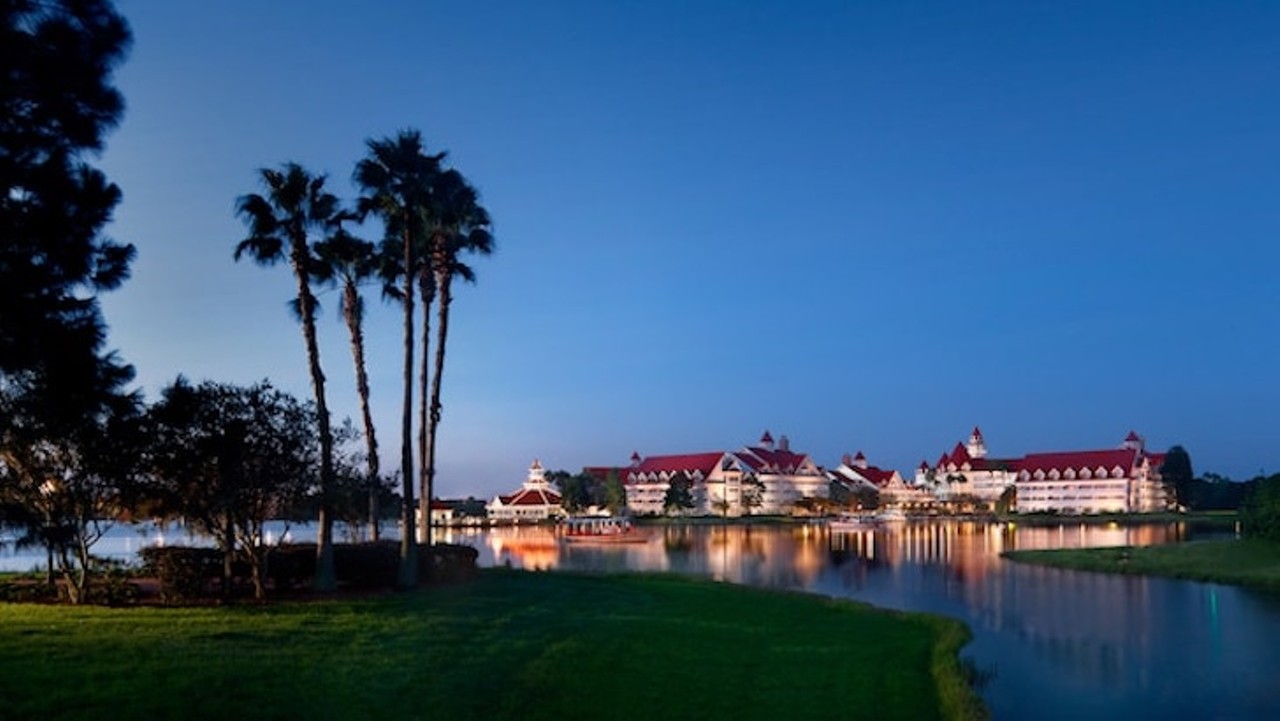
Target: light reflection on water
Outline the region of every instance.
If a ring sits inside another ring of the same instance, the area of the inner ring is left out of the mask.
[[[643,546],[587,547],[559,543],[546,528],[507,528],[481,532],[446,532],[445,540],[475,545],[485,565],[588,571],[669,571],[752,585],[801,590],[865,601],[882,607],[938,613],[965,620],[975,634],[965,653],[981,668],[996,673],[983,692],[996,718],[1280,718],[1280,611],[1280,601],[1232,587],[1149,578],[1102,575],[1016,564],[998,557],[1004,550],[1164,544],[1223,534],[1178,524],[1110,525],[1067,524],[1039,527],[950,520],[889,525],[851,533],[832,533],[820,525],[748,526],[671,525],[647,528],[653,538]]]
[[[965,621],[975,634],[964,654],[995,675],[983,692],[997,719],[1046,718],[1280,718],[1280,600],[1231,587],[1159,579],[1090,574],[1011,563],[998,557],[1004,550],[1162,544],[1203,538],[1207,532],[1183,524],[1018,526],[968,521],[942,520],[893,524],[851,533],[833,533],[820,524],[756,525],[668,525],[643,527],[651,537],[647,543],[612,546],[567,545],[546,528],[443,529],[440,540],[477,547],[482,565],[584,571],[668,571],[751,585],[798,590],[860,600],[883,607],[943,614]],[[103,541],[98,553],[126,558],[142,546],[160,540],[157,530],[119,527]],[[39,550],[19,556],[0,554],[0,568],[28,569],[44,561]],[[169,544],[199,541],[170,528],[162,537]],[[313,529],[304,525],[289,529],[295,541],[313,540]],[[337,538],[355,535],[339,528]]]

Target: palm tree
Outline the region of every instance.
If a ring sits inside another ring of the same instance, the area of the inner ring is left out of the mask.
[[[333,482],[333,441],[324,387],[325,379],[320,362],[315,321],[317,303],[310,286],[318,264],[309,241],[309,232],[331,228],[339,211],[337,198],[324,190],[325,176],[311,174],[296,163],[286,163],[278,170],[262,168],[259,172],[267,195],[249,194],[237,199],[237,213],[249,227],[249,236],[237,244],[234,256],[237,261],[246,253],[261,265],[272,265],[287,256],[298,285],[295,308],[301,321],[318,417],[321,453],[319,529],[317,535],[317,568],[314,583],[317,590],[332,590],[336,585],[331,538],[332,534],[332,517],[330,496]]]
[[[316,253],[323,266],[322,271],[327,279],[338,279],[342,286],[341,313],[349,332],[357,386],[366,442],[369,493],[368,508],[371,541],[379,540],[379,511],[378,507],[380,468],[376,435],[370,407],[370,394],[364,353],[363,320],[364,304],[358,286],[378,274],[379,266],[375,244],[349,234],[339,225],[337,231],[316,246]]]
[[[412,430],[413,370],[414,366],[413,325],[415,271],[422,256],[420,245],[425,237],[425,217],[428,211],[432,185],[439,172],[443,154],[429,155],[424,152],[421,135],[417,130],[403,130],[393,138],[366,141],[368,156],[357,164],[353,179],[365,194],[359,202],[361,215],[373,212],[383,220],[386,230],[385,247],[399,245],[398,273],[393,266],[390,273],[400,278],[403,287],[394,295],[402,302],[404,314],[404,349],[401,470],[403,501],[401,517],[402,540],[399,585],[406,588],[417,584],[417,545],[414,538],[414,507]]]
[[[441,384],[445,360],[450,308],[452,301],[452,283],[455,278],[474,283],[475,277],[471,268],[459,259],[463,253],[490,255],[494,245],[491,230],[491,219],[486,209],[480,205],[477,192],[457,170],[448,170],[441,175],[435,189],[433,206],[435,210],[431,247],[435,289],[438,294],[438,314],[436,348],[432,381],[427,448],[425,454],[425,496],[431,498],[434,485],[437,432],[441,416]],[[423,511],[426,537],[430,538],[430,517],[429,508]]]

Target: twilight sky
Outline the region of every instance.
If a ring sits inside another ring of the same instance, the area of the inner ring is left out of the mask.
[[[1134,428],[1157,450],[1184,444],[1196,468],[1242,478],[1280,467],[1280,3],[896,2],[217,2],[120,1],[136,35],[132,55],[116,76],[129,107],[101,162],[125,195],[109,234],[139,247],[132,281],[103,300],[114,346],[134,365],[149,400],[176,375],[246,383],[266,377],[303,397],[309,393],[301,333],[286,307],[294,286],[287,268],[233,263],[232,248],[245,231],[232,212],[236,196],[257,190],[255,169],[291,160],[330,175],[334,192],[354,198],[349,176],[367,140],[414,126],[478,187],[494,219],[499,253],[476,264],[480,282],[458,292],[445,381],[439,486],[442,496],[488,495],[517,486],[533,456],[554,469],[625,463],[629,455],[739,448],[768,428],[827,466],[853,450],[906,472],[982,426],[992,455],[1116,446]],[[370,288],[368,342],[384,467],[396,466],[401,317]],[[359,412],[336,292],[325,292],[321,341],[332,406],[339,418]]]

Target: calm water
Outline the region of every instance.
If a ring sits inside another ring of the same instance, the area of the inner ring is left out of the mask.
[[[982,692],[997,719],[1151,718],[1156,719],[1280,719],[1280,600],[1227,586],[1071,572],[1012,563],[998,558],[1002,550],[1170,543],[1209,535],[1186,525],[1016,527],[955,520],[898,524],[846,534],[832,533],[820,525],[756,526],[670,526],[646,528],[653,536],[649,543],[616,547],[565,546],[544,528],[515,528],[445,533],[445,540],[477,547],[482,565],[593,571],[669,571],[758,586],[799,590],[860,600],[888,608],[939,613],[967,622],[975,637],[963,654],[994,675]],[[143,545],[161,540],[158,530],[119,528],[101,542],[99,553],[127,557]],[[44,562],[41,555],[0,552],[0,568],[28,569]],[[163,533],[165,543],[188,543],[181,532]],[[294,540],[311,540],[310,528],[293,527]]]
[[[820,526],[731,527],[683,526],[652,528],[654,539],[643,546],[587,547],[561,545],[541,529],[500,529],[475,535],[455,534],[449,540],[477,545],[486,564],[597,571],[656,570],[695,574],[736,583],[799,590],[864,601],[883,607],[943,614],[966,621],[975,637],[963,653],[994,676],[982,692],[997,719],[1280,719],[1280,601],[1230,586],[1060,571],[1012,563],[998,558],[1002,550],[1170,543],[1210,535],[1182,525],[1017,527],[972,522],[938,521],[900,524],[849,534],[834,534]]]

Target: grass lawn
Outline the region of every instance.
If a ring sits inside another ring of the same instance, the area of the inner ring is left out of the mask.
[[[1007,552],[1003,555],[1011,560],[1079,570],[1169,577],[1240,585],[1280,593],[1280,543],[1258,540],[1215,540],[1140,547],[1125,547],[1024,551]]]
[[[1181,522],[1231,527],[1240,519],[1236,511],[1195,511],[1184,513],[1169,512],[1151,513],[1107,513],[1078,515],[1042,513],[1019,514],[1015,513],[997,515],[998,520],[1029,526],[1058,525],[1064,523],[1106,524],[1115,523],[1122,525],[1149,523],[1162,523]]]
[[[19,604],[0,605],[0,716],[17,719],[108,718],[505,719],[723,718],[744,719],[843,718],[914,719],[979,717],[984,711],[962,678],[957,652],[969,635],[961,623],[936,617],[880,611],[864,605],[665,576],[588,576],[491,570],[464,584],[372,599],[197,608],[81,608]]]

